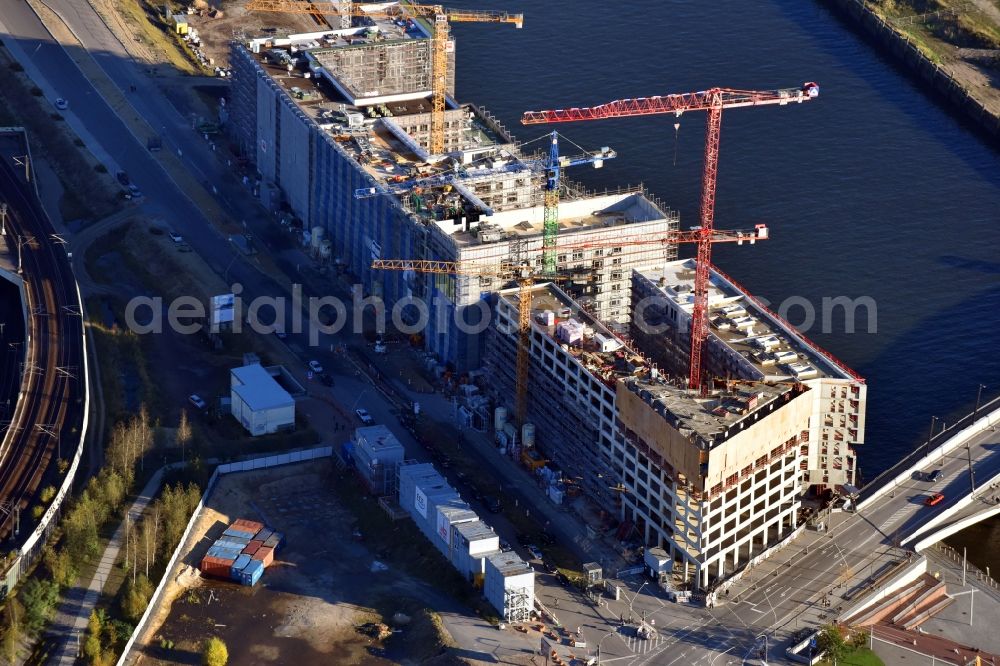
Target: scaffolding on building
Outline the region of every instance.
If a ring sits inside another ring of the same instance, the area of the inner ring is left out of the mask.
[[[529,603],[531,596],[527,587],[519,587],[517,588],[506,588],[504,594],[504,619],[508,624],[525,623],[529,621],[532,610]]]

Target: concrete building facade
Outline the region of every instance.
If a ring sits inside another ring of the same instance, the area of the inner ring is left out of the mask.
[[[534,286],[531,330],[528,419],[534,426],[538,459],[556,464],[566,478],[579,479],[579,487],[592,502],[620,517],[619,538],[635,535],[647,546],[662,547],[673,562],[672,568],[703,589],[723,579],[801,525],[802,496],[812,486],[833,486],[853,482],[853,452],[848,443],[834,439],[839,416],[859,426],[842,433],[853,443],[863,442],[864,381],[766,312],[732,281],[713,271],[713,340],[706,364],[710,371],[723,364],[747,368],[746,375],[712,383],[708,395],[686,389],[687,358],[665,338],[681,336],[663,323],[681,318],[682,307],[673,315],[667,314],[688,292],[676,281],[690,273],[690,261],[669,262],[658,273],[634,271],[633,319],[646,317],[650,325],[642,338],[619,336],[580,308],[565,292],[550,284]],[[492,386],[501,405],[512,403],[517,342],[517,289],[500,291],[495,327],[489,335],[487,362]],[[718,318],[723,310],[740,326],[739,338]],[[768,346],[781,362],[748,352],[752,345],[759,351]],[[672,352],[679,358],[673,374],[662,369]],[[745,350],[761,372],[751,374]],[[744,325],[743,316],[755,318],[752,330]]]
[[[231,369],[231,384],[230,389],[231,413],[251,435],[258,436],[295,428],[295,410],[294,399],[274,378],[268,371],[258,363]]]

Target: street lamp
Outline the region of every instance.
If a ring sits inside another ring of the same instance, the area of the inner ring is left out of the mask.
[[[975,407],[973,414],[973,422],[977,415],[981,400],[982,390],[987,387],[982,384],[978,385],[977,397]]]
[[[596,661],[597,666],[600,666],[601,662],[601,645],[606,638],[617,633],[615,629],[602,636],[599,640],[597,644]]]
[[[641,592],[641,591],[650,581],[644,581],[642,585],[638,589],[630,602],[629,607],[629,613],[630,619],[629,617],[630,624],[632,619],[633,606],[635,601]]]
[[[932,416],[930,430],[927,441],[925,447],[925,456],[929,454],[929,446],[932,439],[933,438],[934,428],[936,424],[937,418],[936,416]]]
[[[722,652],[715,655],[711,661],[709,666],[714,666],[716,659],[724,654],[725,654],[736,647],[736,645],[733,645],[728,648]]]
[[[362,397],[364,396],[368,389],[363,389],[353,404],[351,408],[352,413],[356,408]]]

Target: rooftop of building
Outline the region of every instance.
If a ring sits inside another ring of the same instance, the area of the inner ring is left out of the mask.
[[[799,393],[806,389],[803,385],[794,383],[741,382],[727,384],[723,390],[718,386],[706,396],[701,396],[699,391],[685,388],[685,381],[671,381],[655,372],[646,375],[628,379],[624,385],[658,413],[667,424],[682,434],[703,441],[706,449],[724,441],[734,432],[738,432],[742,428],[733,428],[748,417],[763,410],[786,394]]]
[[[710,274],[709,305],[710,334],[752,365],[758,375],[756,379],[767,381],[799,381],[827,377],[862,381],[856,374],[805,337],[798,330],[758,303],[755,298],[729,277],[713,266]],[[660,292],[689,314],[693,311],[695,270],[696,263],[692,258],[666,263],[662,270],[642,272],[642,276],[658,288]]]
[[[355,430],[355,438],[358,445],[364,447],[373,455],[387,455],[391,453],[402,454],[403,446],[387,426],[383,425],[360,427]]]
[[[452,505],[439,506],[438,509],[442,514],[452,522],[460,522],[464,523],[478,521],[478,516],[463,499],[457,498],[459,502]]]
[[[629,348],[606,326],[585,310],[561,288],[550,282],[531,286],[531,320],[533,329],[549,337],[555,345],[560,346],[580,363],[591,374],[613,389],[619,378],[636,376],[648,372],[647,362],[642,356]],[[500,291],[500,295],[516,312],[519,302],[519,287]]]
[[[559,201],[559,233],[566,234],[577,230],[609,228],[629,224],[667,219],[677,215],[671,211],[665,211],[649,199],[639,189],[624,189],[618,192]],[[440,230],[451,237],[457,246],[465,247],[494,242],[513,236],[523,237],[542,236],[544,223],[544,205],[540,204],[496,212],[492,216],[483,218],[477,223],[465,225],[452,219],[445,219],[434,222]]]
[[[303,115],[329,135],[371,179],[370,184],[357,189],[357,198],[392,195],[406,212],[434,226],[459,247],[496,242],[512,236],[541,236],[544,214],[543,195],[546,155],[542,153],[522,154],[522,148],[496,119],[476,105],[449,103],[446,120],[449,147],[447,155],[429,155],[426,146],[429,134],[430,90],[409,94],[413,98],[359,105],[343,82],[333,75],[328,66],[338,49],[350,48],[341,29],[265,41],[252,39],[251,53],[270,78],[284,91]],[[640,187],[596,196],[575,186],[560,201],[560,229],[564,232],[673,218],[677,215],[646,196]],[[391,42],[369,42],[365,45]]]
[[[514,551],[505,551],[489,555],[487,558],[491,565],[498,570],[501,575],[505,577],[525,574],[533,571],[529,565],[525,562]]]
[[[689,430],[708,442],[723,438],[733,425],[788,392],[800,390],[794,382],[782,383],[752,382],[734,383],[703,398],[699,392],[686,389],[682,381],[671,381],[657,372],[643,355],[629,346],[561,289],[552,282],[532,286],[532,329],[545,335],[578,361],[590,374],[614,390],[619,380],[624,380],[630,388],[661,414],[670,425],[681,431]],[[512,288],[500,291],[500,297],[516,310],[518,306],[519,288]]]
[[[461,523],[455,526],[456,531],[464,537],[467,541],[472,542],[494,538],[497,536],[494,530],[488,525],[480,520]]]
[[[257,363],[231,369],[231,374],[239,383],[232,386],[232,390],[252,411],[258,411],[294,405],[294,399],[274,378],[264,367]]]

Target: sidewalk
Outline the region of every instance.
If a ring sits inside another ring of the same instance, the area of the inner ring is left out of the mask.
[[[82,587],[78,585],[66,591],[48,630],[49,636],[58,640],[59,644],[50,663],[58,664],[62,666],[72,666],[76,661],[90,616],[116,563],[125,535],[125,522],[123,521],[116,530],[100,558],[96,571],[86,586]],[[159,490],[164,472],[173,466],[167,465],[159,470],[152,476],[128,510],[128,516],[140,517],[152,499]]]

